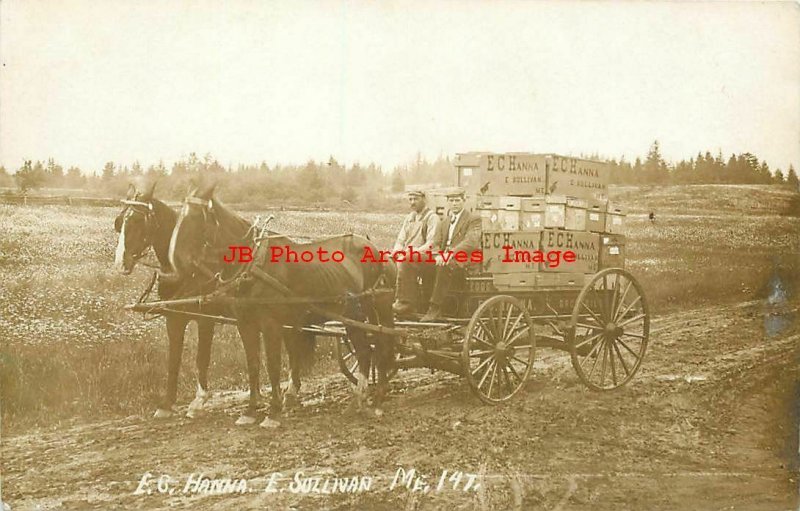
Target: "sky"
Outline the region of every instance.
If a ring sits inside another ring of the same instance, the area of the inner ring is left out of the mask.
[[[643,156],[656,138],[667,161],[677,162],[703,151],[730,153],[752,152],[776,169],[800,164],[800,4],[793,2],[520,2],[516,1],[330,2],[59,0],[1,0],[0,11],[0,164],[14,172],[25,160],[55,158],[60,164],[97,172],[105,162],[154,164],[162,159],[167,165],[192,153],[210,154],[225,166],[266,161],[269,165],[325,161],[331,156],[345,164],[374,162],[386,169],[413,161],[417,152],[429,159],[470,151],[516,151],[632,158]]]

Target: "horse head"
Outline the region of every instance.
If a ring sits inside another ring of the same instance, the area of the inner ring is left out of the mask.
[[[126,197],[123,201],[124,207],[115,219],[115,229],[119,234],[115,260],[115,265],[126,275],[131,273],[136,264],[153,244],[155,238],[158,225],[152,196],[154,191],[155,183],[153,183],[142,192],[138,191],[134,185],[130,185]]]
[[[249,222],[231,211],[213,197],[215,183],[193,189],[185,200],[172,235],[169,248],[169,261],[179,277],[201,276],[213,280],[227,271],[229,265],[224,265],[223,258],[230,245],[252,244],[252,236],[247,236],[254,232]],[[239,268],[230,268],[235,271]]]

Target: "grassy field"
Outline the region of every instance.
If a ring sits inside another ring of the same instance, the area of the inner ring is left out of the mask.
[[[162,320],[146,321],[140,315],[124,312],[122,306],[135,301],[150,279],[150,272],[141,267],[130,276],[119,275],[111,267],[116,241],[113,222],[117,209],[56,206],[34,207],[0,206],[0,393],[3,425],[8,433],[32,426],[52,427],[62,421],[79,421],[86,417],[131,415],[151,412],[164,388],[166,376],[166,338]],[[655,313],[698,306],[774,296],[776,292],[796,294],[800,280],[800,216],[797,195],[778,187],[740,186],[683,186],[650,188],[623,187],[612,190],[612,199],[628,207],[627,245],[628,267],[643,283]],[[379,246],[390,246],[403,214],[307,212],[279,212],[270,228],[283,232],[311,236],[350,232],[369,235]],[[219,327],[214,343],[210,379],[213,389],[246,387],[244,356],[234,327]],[[179,402],[185,402],[194,391],[194,352],[196,331],[192,328],[188,337],[181,371]],[[647,221],[647,212],[655,211],[656,224]],[[322,367],[332,371],[330,362]]]

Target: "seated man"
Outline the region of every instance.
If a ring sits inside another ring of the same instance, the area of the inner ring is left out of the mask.
[[[426,206],[426,195],[421,191],[409,191],[408,196],[411,213],[405,218],[393,248],[392,252],[408,251],[410,247],[421,252],[432,248],[436,237],[440,221],[438,216]],[[435,275],[432,266],[423,262],[406,261],[398,263],[396,298],[393,308],[398,316],[416,312],[419,293],[417,279],[421,278],[423,282],[423,287],[430,289]],[[427,307],[426,303],[422,306]]]
[[[465,203],[465,190],[458,188],[447,194],[448,210],[438,232],[434,250],[450,251],[454,254],[459,251],[470,252],[480,249],[481,231],[481,218],[464,209]],[[433,321],[442,317],[442,308],[445,298],[455,274],[463,273],[467,263],[458,263],[452,255],[447,261],[440,255],[436,255],[436,277],[430,307],[421,321],[426,322]]]

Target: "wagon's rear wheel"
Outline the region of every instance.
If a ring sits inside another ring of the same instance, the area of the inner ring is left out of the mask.
[[[340,370],[345,377],[354,384],[357,384],[356,374],[359,369],[359,365],[355,353],[355,348],[347,335],[337,339],[336,346],[336,354]],[[371,345],[370,380],[370,384],[376,384],[378,379],[376,363],[375,347]],[[388,374],[389,379],[393,378],[397,373],[397,369],[395,366]],[[396,352],[395,357],[398,357]]]
[[[649,309],[641,286],[631,274],[619,268],[610,268],[597,273],[583,288],[574,306],[572,315],[569,342],[572,364],[581,380],[592,390],[611,390],[626,384],[637,372],[645,354],[649,337]]]
[[[510,399],[523,387],[531,371],[535,356],[535,338],[532,321],[529,314],[520,301],[513,297],[505,295],[497,295],[480,304],[473,315],[466,329],[462,352],[462,366],[469,385],[482,401],[491,404],[496,404]]]

